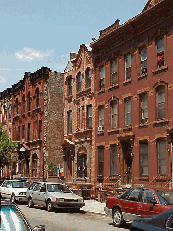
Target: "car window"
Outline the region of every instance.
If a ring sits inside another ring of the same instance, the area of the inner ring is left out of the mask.
[[[5,187],[7,186],[7,181],[6,181],[0,186]]]
[[[161,204],[164,205],[171,204],[170,201],[170,195],[167,193],[165,193],[159,190],[155,190],[156,193]]]
[[[40,191],[41,184],[39,183],[35,186],[34,191]]]
[[[12,183],[12,187],[15,188],[27,188],[26,182],[24,181],[13,181]]]
[[[152,190],[150,189],[144,189],[141,196],[141,201],[144,203],[151,203],[151,200],[155,200],[157,203],[157,201]]]
[[[31,190],[33,190],[37,184],[36,182],[33,182],[29,187],[28,189]]]
[[[129,189],[120,195],[118,196],[117,197],[121,199],[127,199],[128,198],[130,193],[133,189],[131,189],[133,188]]]
[[[11,186],[11,181],[7,181],[6,187],[7,186]]]
[[[134,201],[138,202],[139,201],[139,197],[141,192],[141,189],[137,188],[136,188],[132,190],[127,199],[128,200]]]
[[[173,229],[173,215],[171,215],[168,219],[166,225],[167,228],[172,229]]]
[[[50,192],[60,192],[67,193],[71,193],[71,191],[67,188],[69,187],[64,186],[66,185],[54,184],[47,184],[47,191]]]

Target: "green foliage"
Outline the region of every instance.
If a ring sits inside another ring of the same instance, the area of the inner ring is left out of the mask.
[[[6,132],[7,131],[3,131],[3,124],[1,124],[0,127],[0,167],[2,167],[6,165],[9,165],[10,163],[10,162],[12,155],[13,150],[17,147],[17,144],[12,142]]]
[[[48,165],[48,170],[53,170],[54,168],[53,161],[51,161]]]

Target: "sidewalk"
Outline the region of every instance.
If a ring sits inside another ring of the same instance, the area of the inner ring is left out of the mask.
[[[106,204],[104,201],[103,203],[93,200],[85,200],[84,203],[85,201],[85,206],[82,207],[82,211],[83,209],[84,211],[98,214],[106,215],[105,211],[104,213],[104,208],[106,205]]]

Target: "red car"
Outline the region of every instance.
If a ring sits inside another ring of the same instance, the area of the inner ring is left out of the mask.
[[[146,188],[138,188],[132,187],[117,197],[111,197],[107,198],[105,210],[106,214],[112,217],[114,226],[119,227],[125,221],[133,221],[135,217],[139,216],[148,217],[152,217],[163,212],[164,211],[168,209],[173,208],[173,206],[171,202],[171,199],[173,199],[173,191],[167,190],[161,190]]]

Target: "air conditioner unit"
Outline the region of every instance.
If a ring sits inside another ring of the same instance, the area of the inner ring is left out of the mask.
[[[104,129],[104,127],[103,126],[99,126],[98,129],[98,131],[103,131]]]

